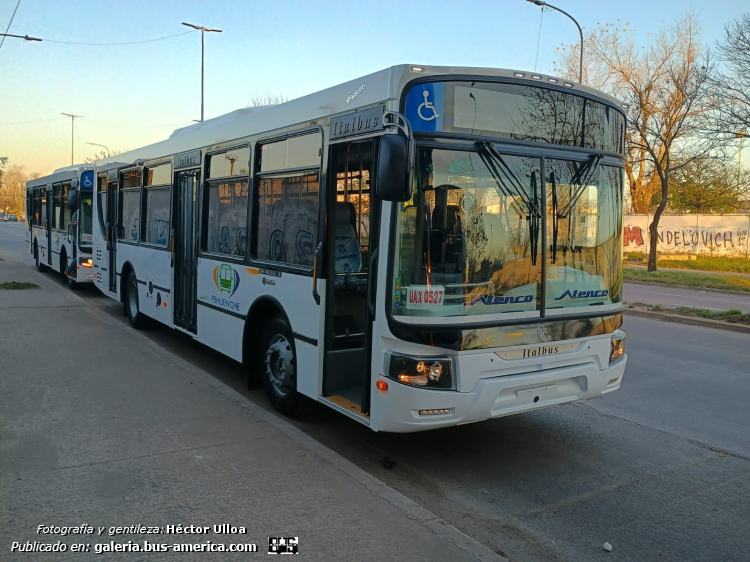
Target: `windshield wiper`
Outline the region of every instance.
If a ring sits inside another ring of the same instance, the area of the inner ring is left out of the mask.
[[[568,218],[578,200],[582,195],[599,164],[602,158],[602,154],[592,154],[590,158],[579,168],[568,185],[578,185],[567,204],[559,211],[558,206],[557,188],[554,171],[550,172],[550,182],[552,185],[552,210],[553,232],[551,263],[556,263],[557,242],[559,235],[559,219]]]
[[[515,196],[520,197],[533,217],[541,218],[541,212],[537,204],[538,198],[535,189],[533,202],[525,191],[520,181],[508,165],[490,142],[486,141],[478,141],[476,144],[478,148],[480,157],[491,172],[496,182],[506,196]],[[496,164],[501,166],[499,171]],[[510,184],[506,183],[506,179]]]
[[[588,186],[588,183],[597,169],[600,162],[603,156],[600,154],[592,154],[587,162],[580,167],[576,174],[570,182],[570,185],[579,185],[567,204],[559,212],[559,218],[567,218],[572,211],[580,197]]]
[[[491,173],[501,193],[507,197],[520,197],[527,209],[527,220],[529,220],[531,253],[532,265],[536,265],[537,261],[541,213],[538,203],[539,199],[536,172],[532,172],[530,184],[533,196],[533,200],[529,197],[519,179],[497,151],[492,144],[486,141],[478,141],[476,144],[480,158]]]

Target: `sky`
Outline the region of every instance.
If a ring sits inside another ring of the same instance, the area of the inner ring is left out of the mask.
[[[9,33],[39,37],[44,42],[28,42],[8,37],[0,50],[0,155],[32,172],[46,174],[71,163],[71,120],[61,112],[84,116],[75,120],[73,146],[76,163],[102,149],[86,143],[98,143],[122,152],[165,139],[175,129],[200,118],[200,32],[194,31],[167,40],[129,45],[74,45],[51,42],[116,43],[142,41],[191,31],[182,22],[222,29],[222,33],[207,33],[205,59],[205,119],[248,106],[253,96],[270,91],[293,99],[400,63],[511,68],[552,74],[557,46],[579,41],[575,25],[561,13],[542,10],[525,0],[383,0],[364,2],[353,0],[196,1],[88,0],[21,0]],[[750,9],[746,0],[631,0],[627,2],[584,0],[558,0],[552,2],[575,17],[584,29],[608,22],[628,23],[642,41],[690,9],[696,13],[705,44],[722,39],[725,25]],[[5,31],[18,0],[0,0],[0,33]]]

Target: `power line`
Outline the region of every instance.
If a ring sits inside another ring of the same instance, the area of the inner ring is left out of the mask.
[[[59,117],[55,118],[47,119],[31,121],[16,122],[12,122],[0,123],[0,125],[21,125],[38,123],[56,121],[66,119],[63,117]]]
[[[93,123],[106,126],[128,128],[153,128],[174,127],[178,127],[188,125],[193,123],[161,124],[163,125],[127,125],[107,123],[95,121],[88,119],[84,120],[89,123]]]
[[[160,41],[169,39],[196,32],[194,30],[189,31],[173,35],[157,38],[138,41],[111,43],[95,43],[75,42],[44,39],[45,42],[63,44],[85,46],[117,46],[139,44]]]
[[[21,0],[18,0],[17,4],[14,10],[13,14],[7,27],[5,33],[6,34],[7,34],[13,21],[15,16]],[[1,49],[3,45],[6,38],[4,34],[1,42],[0,40],[0,47]]]
[[[176,127],[180,127],[193,124],[189,122],[171,124],[149,125],[129,125],[108,123],[100,122],[88,119],[85,119],[85,122],[111,127],[134,128],[157,128]],[[63,117],[58,117],[56,118],[30,121],[14,122],[8,122],[0,123],[0,126],[9,125],[22,125],[49,122],[66,119]]]

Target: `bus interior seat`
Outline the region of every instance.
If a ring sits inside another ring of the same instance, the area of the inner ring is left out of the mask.
[[[336,240],[335,245],[335,270],[337,274],[342,273],[358,273],[362,271],[362,256],[358,240],[356,234],[355,223],[356,217],[354,205],[349,202],[336,202],[335,207],[335,236]]]

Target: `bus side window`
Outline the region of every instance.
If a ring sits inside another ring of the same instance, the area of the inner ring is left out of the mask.
[[[258,161],[258,176],[255,183],[255,200],[257,204],[257,212],[255,257],[259,259],[312,267],[317,241],[319,206],[322,136],[318,131],[260,145]]]
[[[250,147],[245,145],[229,149],[223,152],[209,155],[207,168],[208,172],[204,192],[204,219],[202,231],[202,249],[207,252],[242,257],[246,256],[246,237],[238,236],[237,233],[247,229]]]

